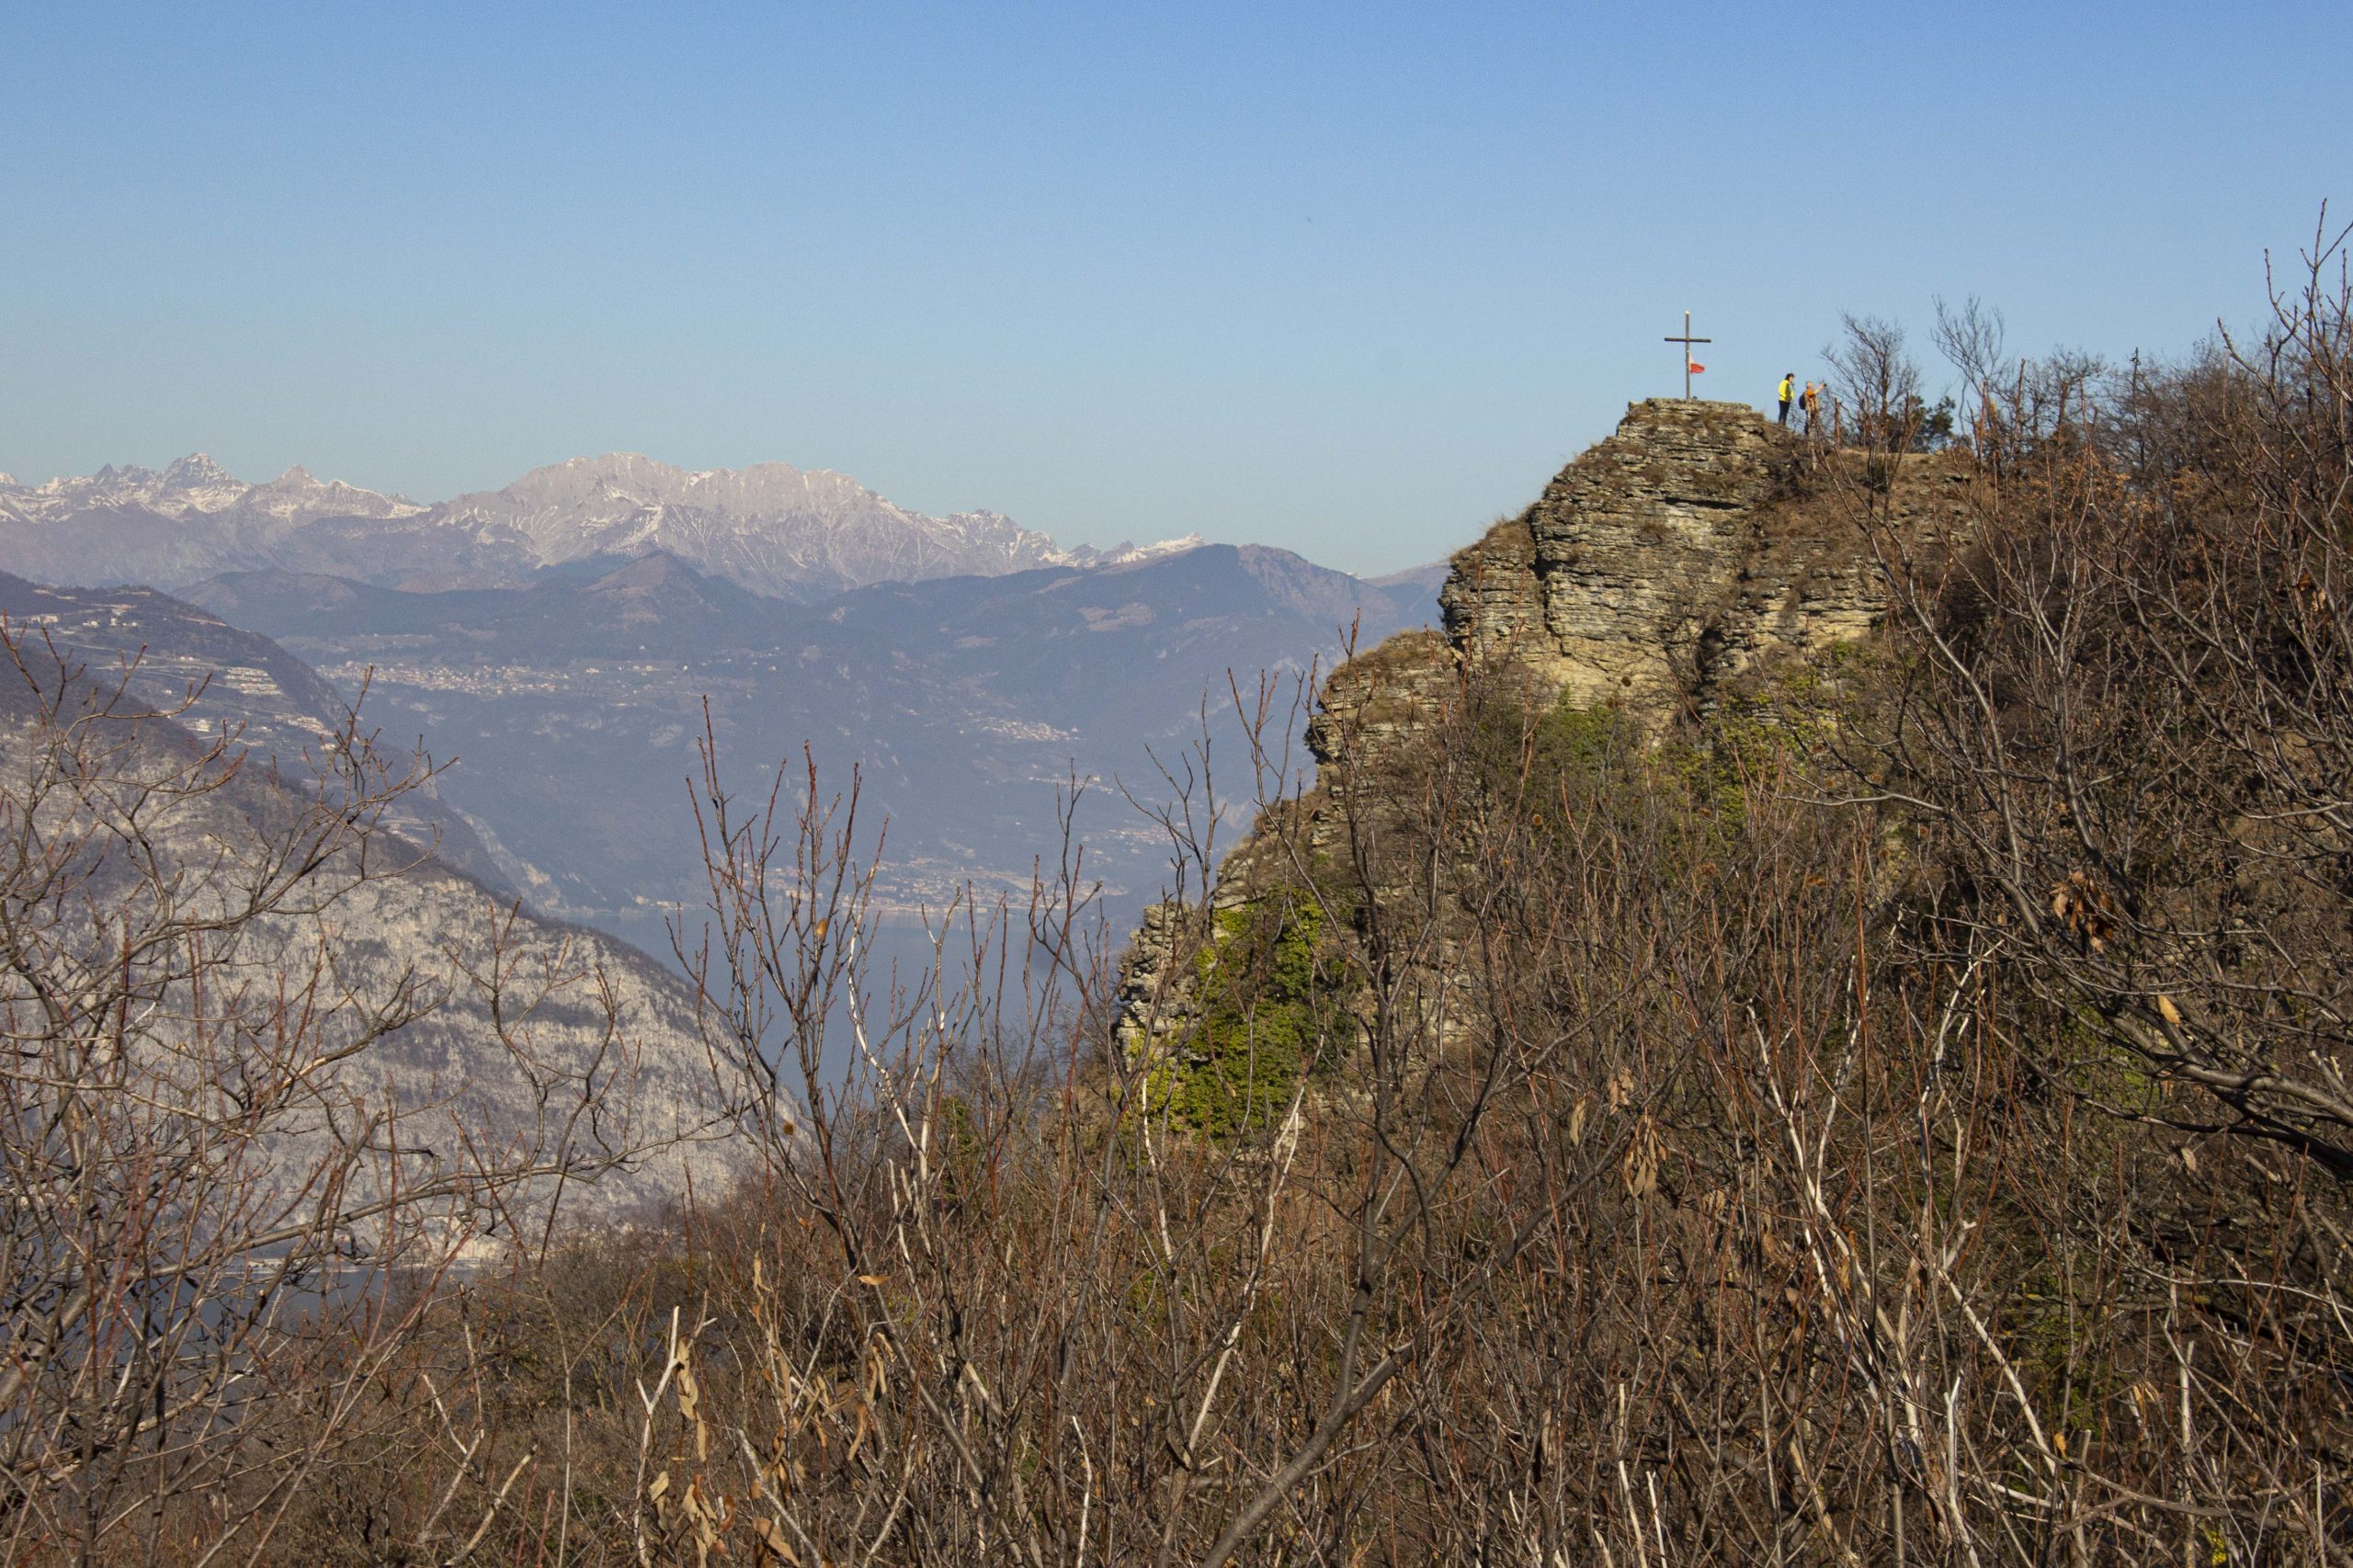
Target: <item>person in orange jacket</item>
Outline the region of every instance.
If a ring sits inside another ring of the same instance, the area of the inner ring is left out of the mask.
[[[1808,381],[1800,398],[1800,405],[1804,418],[1804,433],[1809,436],[1814,435],[1817,428],[1821,391],[1815,381]]]

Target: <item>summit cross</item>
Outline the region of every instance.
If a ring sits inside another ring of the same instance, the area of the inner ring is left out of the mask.
[[[1686,402],[1691,400],[1691,387],[1690,379],[1693,368],[1690,350],[1693,345],[1711,342],[1711,338],[1693,336],[1691,331],[1691,312],[1686,311],[1684,323],[1685,330],[1681,336],[1668,335],[1663,340],[1683,344],[1683,358]]]

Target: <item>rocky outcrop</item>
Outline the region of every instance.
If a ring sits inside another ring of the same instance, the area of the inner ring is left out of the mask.
[[[1165,902],[1145,908],[1122,969],[1120,987],[1115,1001],[1118,1047],[1131,1054],[1141,1051],[1154,1037],[1181,1032],[1197,1016],[1189,985],[1180,971],[1179,956],[1197,946],[1201,921],[1193,906]]]
[[[1504,524],[1458,559],[1455,577],[1440,596],[1456,648],[1473,656],[1503,655],[1528,667],[1580,706],[1621,697],[1647,704],[1664,701],[1679,685],[1713,609],[1733,587],[1745,555],[1752,520],[1772,497],[1795,452],[1786,437],[1743,405],[1653,399],[1631,406],[1617,432],[1563,469],[1523,517]]]
[[[1336,852],[1340,800],[1354,790],[1403,798],[1436,741],[1446,705],[1478,698],[1589,709],[1607,705],[1650,726],[1712,707],[1727,684],[1782,655],[1802,655],[1869,633],[1883,604],[1879,564],[1850,513],[1859,486],[1826,482],[1854,459],[1798,438],[1742,404],[1657,398],[1632,403],[1616,431],[1563,468],[1531,506],[1456,555],[1440,597],[1445,633],[1405,632],[1334,672],[1306,735],[1322,776],[1278,834],[1263,823],[1220,870],[1218,899],[1230,903],[1283,872],[1284,859]],[[1132,1051],[1183,1011],[1185,921],[1155,910],[1140,929],[1126,963],[1122,1039]],[[1948,537],[1959,525],[1970,468],[1958,455],[1896,459],[1872,505],[1905,538]]]
[[[1577,707],[1614,701],[1657,712],[1697,699],[1776,649],[1808,651],[1866,633],[1880,610],[1876,563],[1854,527],[1823,494],[1814,465],[1824,456],[1741,404],[1655,399],[1631,404],[1616,432],[1564,468],[1533,506],[1458,555],[1440,600],[1456,655],[1484,665],[1518,665],[1552,693]],[[1950,525],[1968,467],[1960,458],[1905,458],[1890,504],[1905,531],[1918,533]]]

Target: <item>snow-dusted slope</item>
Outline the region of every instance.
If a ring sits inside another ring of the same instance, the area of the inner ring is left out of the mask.
[[[611,454],[538,469],[501,491],[460,497],[436,510],[437,519],[459,528],[508,528],[529,540],[540,563],[553,563],[592,555],[667,551],[757,592],[799,598],[879,582],[970,574],[994,575],[1066,561],[1050,538],[988,511],[934,517],[898,506],[844,475],[770,461],[739,470],[686,471],[635,454]]]
[[[1199,536],[1148,546],[1063,551],[1049,537],[986,510],[934,517],[895,505],[844,475],[771,461],[738,470],[688,471],[626,452],[537,469],[506,487],[429,506],[315,478],[299,467],[265,484],[245,484],[200,454],[160,471],[110,467],[95,475],[27,486],[0,476],[0,567],[53,583],[186,585],[228,570],[271,568],[341,574],[384,585],[438,588],[512,585],[540,567],[597,556],[667,552],[758,593],[801,600],[881,582],[1006,574],[1041,566],[1109,564],[1197,548]]]
[[[266,518],[293,526],[328,517],[394,517],[426,510],[403,497],[362,490],[339,481],[322,482],[299,466],[265,483],[256,484],[238,480],[201,452],[182,459],[160,472],[137,466],[108,466],[92,476],[53,479],[39,486],[25,486],[0,474],[0,517],[20,521],[61,522],[95,511],[142,510],[173,519]]]
[[[202,454],[191,455],[162,470],[108,466],[95,475],[51,480],[36,487],[0,481],[0,566],[37,580],[60,584],[186,583],[227,569],[274,565],[313,525],[332,518],[356,518],[381,525],[422,513],[425,508],[402,497],[383,495],[338,482],[321,482],[299,467],[260,485],[240,481]]]

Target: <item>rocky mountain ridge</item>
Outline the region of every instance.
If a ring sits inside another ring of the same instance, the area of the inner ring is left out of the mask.
[[[56,663],[123,694],[205,744],[226,739],[267,762],[295,771],[334,745],[349,715],[343,695],[302,661],[269,639],[231,624],[198,607],[145,588],[53,589],[0,572],[0,624],[29,660]],[[387,824],[449,866],[501,895],[513,892],[471,824],[440,799],[437,781],[429,778],[391,808]]]
[[[738,470],[686,471],[631,452],[543,466],[506,487],[429,505],[316,478],[299,466],[263,484],[243,482],[200,453],[157,471],[131,465],[28,486],[0,475],[0,567],[40,581],[86,585],[140,582],[176,588],[226,571],[273,569],[336,574],[394,588],[515,586],[540,568],[594,557],[668,551],[757,594],[803,600],[875,583],[1112,563],[1198,547],[1199,535],[1140,547],[1062,549],[1048,536],[986,510],[934,517],[898,506],[841,473],[767,461]]]
[[[1471,665],[1509,665],[1550,697],[1581,708],[1612,700],[1652,711],[1705,699],[1712,689],[1774,651],[1805,653],[1866,633],[1881,606],[1875,564],[1857,535],[1805,503],[1799,467],[1809,449],[1744,404],[1654,398],[1632,404],[1615,432],[1563,468],[1531,506],[1456,556],[1440,597],[1450,651]],[[1912,465],[1905,497],[1936,510],[1936,493],[1961,472],[1949,462]]]
[[[337,516],[390,517],[418,513],[427,508],[401,496],[381,494],[336,481],[321,482],[301,466],[291,467],[274,480],[255,484],[236,478],[204,453],[193,453],[158,471],[134,465],[108,465],[90,476],[59,477],[32,487],[0,474],[0,520],[60,524],[89,512],[136,509],[180,519],[235,515],[295,524]]]

